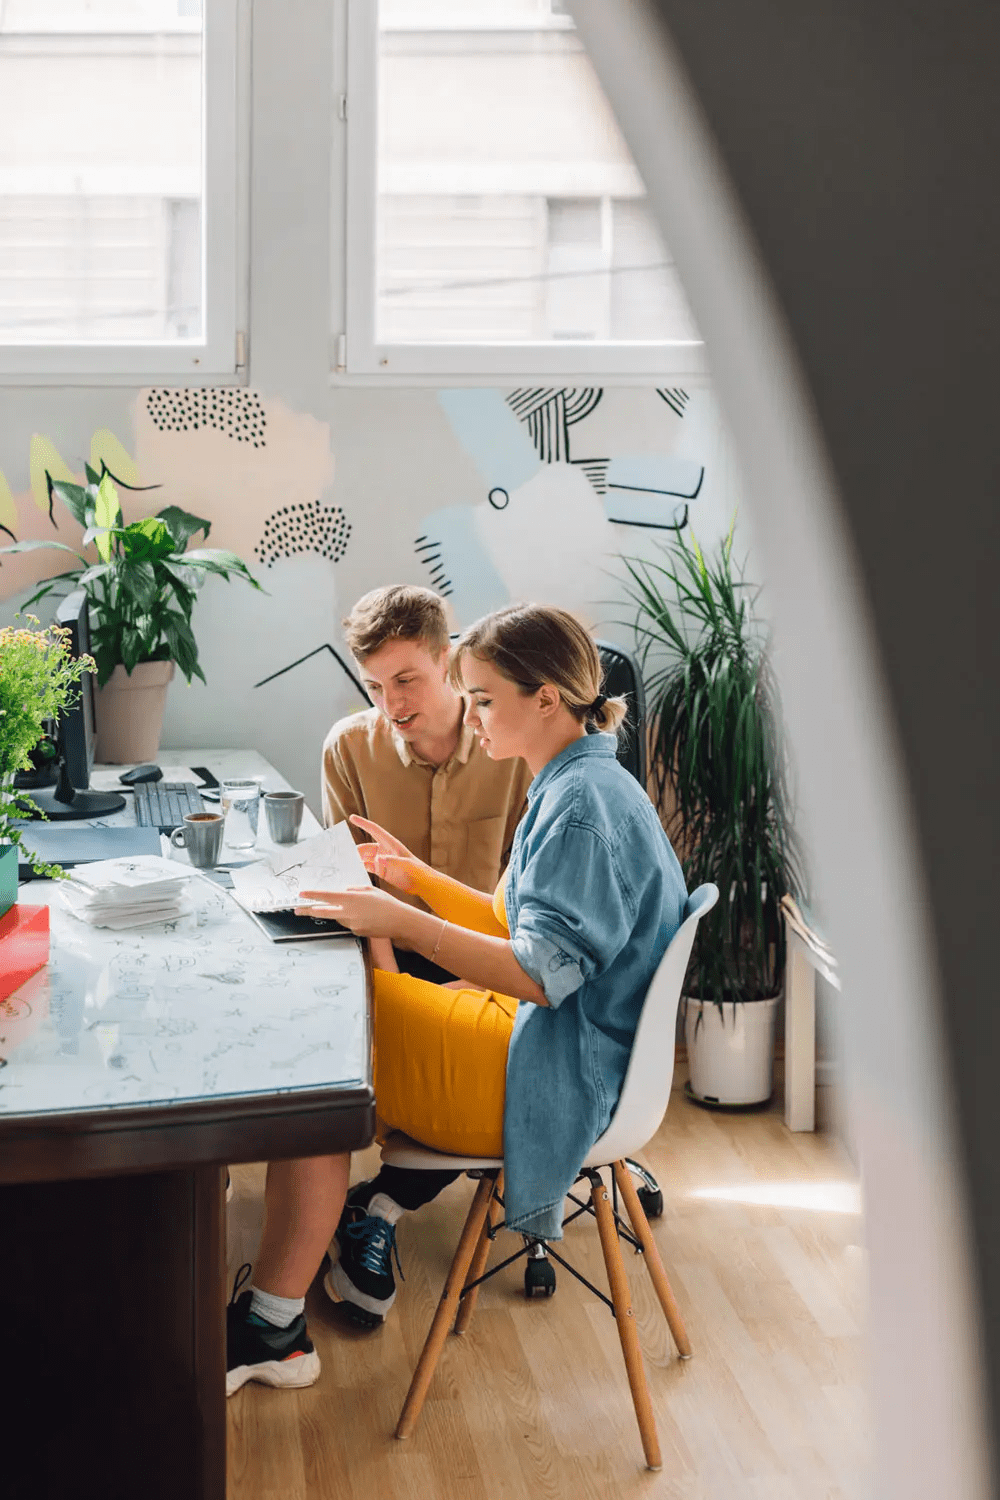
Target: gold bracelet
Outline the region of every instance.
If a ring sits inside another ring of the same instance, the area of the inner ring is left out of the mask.
[[[436,962],[438,951],[446,929],[449,925],[447,920],[442,919],[442,926],[433,950],[430,956],[430,963]]]

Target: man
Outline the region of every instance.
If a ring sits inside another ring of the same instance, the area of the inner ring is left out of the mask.
[[[323,812],[328,826],[357,814],[379,823],[429,865],[475,888],[492,893],[506,862],[514,832],[522,813],[531,774],[523,760],[491,761],[464,720],[464,702],[447,677],[449,630],[442,600],[429,589],[392,585],[364,595],[344,622],[345,637],[373,707],[336,722],[323,747]],[[395,1225],[402,1213],[428,1201],[459,1174],[414,1172],[384,1167],[373,1181],[352,1188],[331,1251],[332,1265],[324,1285],[360,1327],[379,1328],[394,1300]],[[400,970],[443,983],[454,978],[415,953],[395,951]],[[358,843],[366,836],[351,826]]]

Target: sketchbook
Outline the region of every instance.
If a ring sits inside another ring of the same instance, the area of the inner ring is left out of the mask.
[[[233,896],[251,914],[293,912],[303,889],[340,890],[353,886],[369,886],[370,880],[346,822],[342,822],[316,836],[291,847],[274,851],[265,861],[232,869]]]

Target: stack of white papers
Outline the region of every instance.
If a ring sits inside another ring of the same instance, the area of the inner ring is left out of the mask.
[[[58,883],[55,889],[73,915],[91,925],[122,930],[174,919],[193,909],[184,891],[190,873],[171,861],[157,856],[147,855],[95,862],[75,867],[67,880]]]
[[[361,859],[347,822],[341,823],[296,845],[274,851],[266,861],[231,870],[234,897],[248,911],[260,913],[287,911],[295,908],[301,890],[338,890],[370,884],[370,879]]]

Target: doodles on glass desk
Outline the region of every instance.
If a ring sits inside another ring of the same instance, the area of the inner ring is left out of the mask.
[[[337,940],[281,948],[255,936],[246,913],[208,882],[191,882],[195,910],[181,919],[144,930],[141,943],[106,929],[81,926],[55,902],[51,908],[53,956],[46,977],[45,1003],[31,1007],[30,1024],[5,1016],[0,1114],[101,1108],[281,1090],[313,1089],[362,1079],[367,1067],[366,1019],[356,999],[364,971],[356,945]]]

